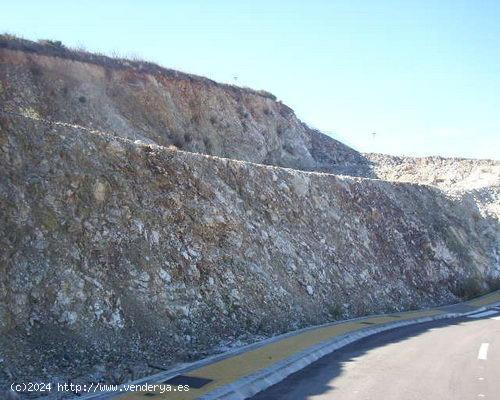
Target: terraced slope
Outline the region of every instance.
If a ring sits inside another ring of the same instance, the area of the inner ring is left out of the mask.
[[[267,336],[310,324],[383,311],[411,309],[457,301],[457,296],[485,291],[500,271],[495,255],[499,222],[482,216],[463,202],[446,197],[440,190],[429,186],[283,169],[135,143],[113,136],[29,119],[3,116],[0,125],[0,216],[0,331],[5,383],[13,376],[46,378],[55,376],[83,380],[106,371],[118,381],[149,371],[148,364],[177,362],[208,353],[231,341]]]
[[[360,153],[302,124],[290,109],[267,93],[226,85],[141,62],[131,62],[68,50],[56,43],[36,43],[0,36],[0,299],[0,388],[13,380],[86,382],[93,381],[120,382],[155,371],[152,366],[165,366],[203,356],[234,345],[313,324],[392,310],[405,310],[450,303],[500,286],[499,161],[431,158],[415,159]]]

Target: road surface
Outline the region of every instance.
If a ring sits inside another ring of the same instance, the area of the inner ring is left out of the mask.
[[[252,400],[300,400],[304,399],[325,400],[450,400],[492,399],[500,400],[500,307],[467,317],[430,322],[396,329],[361,340],[322,358],[304,369],[290,376],[283,381],[254,396]]]

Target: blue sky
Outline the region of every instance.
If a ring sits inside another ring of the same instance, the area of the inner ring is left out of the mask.
[[[209,77],[218,81],[234,83],[237,76],[237,84],[270,91],[293,108],[302,120],[359,150],[410,155],[437,155],[500,159],[500,0],[342,1],[272,1],[216,1],[125,1],[82,1],[77,2],[59,1],[4,1],[0,12],[0,30],[32,39],[57,39],[70,46],[83,46],[92,51],[139,56],[165,66]]]

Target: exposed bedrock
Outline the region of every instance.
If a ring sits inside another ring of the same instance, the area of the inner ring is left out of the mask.
[[[457,301],[459,295],[486,290],[499,274],[498,249],[498,220],[483,216],[472,204],[450,198],[436,187],[298,171],[184,152],[24,118],[2,116],[0,136],[0,212],[0,325],[2,348],[12,374],[34,374],[24,367],[36,364],[38,374],[85,374],[104,359],[113,364],[144,361],[171,362],[197,357],[235,339],[268,336],[303,326],[370,313],[409,309]],[[64,370],[50,358],[66,360]]]
[[[360,153],[303,124],[290,109],[268,93],[218,83],[139,61],[133,62],[68,50],[56,42],[34,43],[0,35],[0,388],[14,381],[123,382],[167,366],[209,354],[231,346],[307,326],[350,317],[452,303],[500,287],[500,165],[499,161],[400,157]]]
[[[352,162],[357,164],[364,175],[370,173],[362,155],[345,145],[307,126],[299,120],[291,109],[266,92],[220,84],[207,79],[160,68],[147,68],[140,63],[115,66],[115,60],[105,58],[100,62],[83,62],[64,57],[54,57],[43,54],[3,49],[0,36],[0,81],[3,87],[2,107],[11,111],[18,110],[48,119],[86,126],[147,143],[175,146],[179,149],[241,160],[306,170],[321,170],[344,173]]]

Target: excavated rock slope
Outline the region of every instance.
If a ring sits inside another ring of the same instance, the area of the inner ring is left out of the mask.
[[[114,64],[107,58],[63,52],[28,42],[0,42],[0,146],[0,387],[12,381],[91,381],[122,382],[154,371],[151,366],[163,366],[200,357],[221,348],[313,324],[372,313],[418,308],[448,303],[497,287],[500,275],[498,204],[498,161],[413,159],[361,154],[303,125],[287,107],[264,94],[150,66]],[[359,176],[344,176],[302,170],[320,170]]]
[[[23,42],[4,40],[0,37],[0,84],[3,108],[13,111],[20,111],[52,120],[87,126],[132,139],[166,146],[170,144],[184,150],[242,160],[306,170],[322,170],[342,173],[351,162],[364,166],[363,158],[359,153],[319,132],[309,128],[298,119],[290,108],[278,101],[271,94],[217,83],[207,79],[160,68],[151,64],[112,59],[60,50],[27,42],[31,47],[21,46]]]
[[[429,186],[339,176],[272,167],[144,145],[95,132],[18,117],[1,118],[1,181],[0,336],[5,382],[10,375],[25,378],[57,376],[63,379],[93,376],[108,363],[113,366],[116,381],[132,377],[124,374],[130,365],[172,362],[200,355],[240,336],[271,335],[307,325],[376,312],[416,308],[456,301],[465,281],[481,284],[498,275],[499,266],[494,257],[499,222],[483,218],[479,212]]]

